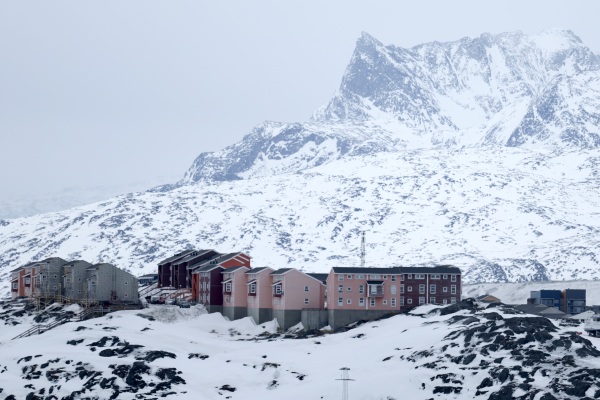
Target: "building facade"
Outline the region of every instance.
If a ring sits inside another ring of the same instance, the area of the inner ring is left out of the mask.
[[[302,321],[302,311],[307,309],[318,310],[324,309],[325,303],[325,295],[326,285],[320,280],[310,275],[292,268],[285,268],[271,272],[272,282],[272,306],[273,318],[276,318],[281,329],[286,330],[296,325]]]
[[[329,325],[334,329],[341,327],[360,320],[371,320],[387,315],[407,311],[422,304],[436,304],[441,305],[454,303],[460,300],[461,290],[461,273],[458,268],[450,266],[438,266],[433,268],[417,267],[372,268],[338,267],[332,268],[327,280],[327,304]]]
[[[247,295],[247,315],[253,318],[256,324],[260,324],[272,320],[272,292],[271,287],[272,279],[270,275],[273,269],[265,267],[251,269],[245,272],[246,277]]]
[[[246,276],[246,272],[250,269],[244,266],[238,266],[225,269],[220,273],[223,275],[222,287],[221,288],[223,300],[223,310],[222,314],[230,320],[234,320],[246,317],[247,315],[248,288]]]
[[[87,287],[86,292],[89,300],[101,302],[139,304],[138,289],[138,282],[135,276],[108,263],[100,263],[91,266],[86,269],[87,274],[86,279]]]

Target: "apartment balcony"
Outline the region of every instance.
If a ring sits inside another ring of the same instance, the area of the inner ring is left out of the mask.
[[[383,281],[368,281],[368,286],[367,297],[372,298],[379,298],[384,297],[384,290]]]

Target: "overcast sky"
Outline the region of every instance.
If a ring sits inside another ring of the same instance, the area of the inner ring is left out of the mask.
[[[599,1],[427,1],[411,2],[389,1],[198,1],[43,1],[5,1],[0,3],[0,188],[4,199],[23,195],[42,196],[68,188],[107,185],[134,186],[140,182],[161,183],[177,181],[200,152],[217,150],[240,140],[253,126],[265,120],[305,122],[316,108],[326,103],[337,88],[361,31],[366,31],[384,43],[407,47],[430,41],[452,41],[467,36],[518,30],[532,34],[547,28],[571,28],[595,53],[600,53]]]

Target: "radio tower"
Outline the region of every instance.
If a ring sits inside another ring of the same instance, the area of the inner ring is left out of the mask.
[[[364,268],[365,266],[366,249],[365,244],[365,231],[362,231],[361,236],[361,267]]]
[[[348,400],[348,381],[354,381],[354,379],[350,379],[349,377],[349,373],[348,372],[350,369],[346,367],[342,367],[344,368],[341,368],[342,374],[341,379],[335,379],[343,381],[343,387],[342,400]]]

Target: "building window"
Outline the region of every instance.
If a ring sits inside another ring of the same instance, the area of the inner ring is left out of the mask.
[[[448,292],[448,288],[447,287],[443,287],[443,292],[446,293]]]
[[[282,286],[281,285],[277,285],[276,287],[275,285],[275,294],[281,295],[283,293],[282,288]]]
[[[425,297],[419,297],[419,305],[421,305],[425,304]]]
[[[419,287],[419,294],[425,294],[425,284],[420,284]]]
[[[81,294],[81,290],[78,290],[78,293]]]
[[[436,298],[434,297],[430,297],[430,304],[436,304]]]
[[[451,285],[451,294],[456,294],[456,285]]]
[[[130,282],[126,281],[124,283],[125,285],[129,285],[127,284]],[[68,279],[68,281],[69,281],[69,280]]]
[[[338,298],[338,306],[343,306],[343,298]]]
[[[59,276],[55,274],[54,277],[54,279],[57,279],[58,277]]]
[[[404,298],[402,295],[400,298],[400,306],[404,306]]]
[[[254,283],[250,285],[249,286],[249,291],[251,294],[255,294],[256,292],[256,284]]]
[[[418,280],[425,279],[425,274],[415,274],[415,279],[420,279]]]
[[[351,292],[351,288],[349,285],[347,288],[348,293],[349,292]]]
[[[128,294],[126,292],[124,295],[125,298],[128,298]]]
[[[351,305],[350,304],[352,303],[351,299],[347,299],[347,304]]]
[[[383,280],[386,280],[387,279],[387,275],[383,275]]]
[[[226,292],[230,292],[232,291],[232,287],[231,282],[229,282],[225,284],[225,290]],[[204,282],[204,289],[206,289],[206,286]]]
[[[364,298],[359,298],[359,304],[360,306],[364,306]]]
[[[447,303],[447,299],[444,298],[443,300],[443,304],[446,305]]]
[[[405,280],[405,278],[404,274],[401,274],[400,276],[400,280],[403,281]]]
[[[408,298],[407,300],[407,304],[410,304],[408,305],[412,304],[412,298]]]
[[[430,294],[436,294],[436,285],[430,285]]]
[[[371,274],[370,277],[370,279],[380,279],[380,275],[378,274]]]
[[[364,293],[364,285],[359,285],[359,293],[362,294]]]
[[[78,278],[78,282],[81,282],[82,281],[81,278]]]
[[[338,292],[340,292],[340,293],[344,291],[343,289],[343,285],[338,285]]]
[[[456,275],[451,275],[451,282],[456,282]]]
[[[370,298],[370,305],[371,307],[375,307],[375,298]]]
[[[396,285],[392,285],[391,288],[391,294],[394,295],[396,294]]]
[[[443,274],[443,278],[444,280],[448,279],[448,275],[447,274]]]
[[[387,300],[383,300],[383,305],[387,305]]]
[[[309,299],[307,298],[304,299],[304,304],[307,305],[309,304]]]
[[[304,286],[304,291],[307,292],[309,291],[309,286]]]
[[[338,279],[339,281],[343,281],[344,280],[344,276],[340,274],[339,276],[338,274]]]
[[[396,307],[396,298],[391,298],[391,305],[392,307]]]
[[[457,298],[453,297],[451,299],[451,304],[452,304],[456,303],[456,299]]]
[[[349,274],[345,277],[348,279],[352,279],[352,275],[350,274]]]
[[[17,283],[13,283],[12,286],[13,289],[17,289],[17,285],[18,287]]]
[[[440,278],[440,274],[431,274],[430,277],[430,279],[435,280],[439,280]]]
[[[355,274],[355,279],[364,279],[364,274]]]
[[[412,279],[412,274],[408,274],[407,279]]]
[[[408,286],[407,289],[408,292],[412,292],[413,291],[412,288],[413,290],[412,286]]]
[[[405,293],[405,289],[404,284],[401,284],[400,287],[400,293]]]
[[[391,281],[396,281],[396,275],[392,275],[391,277]]]

